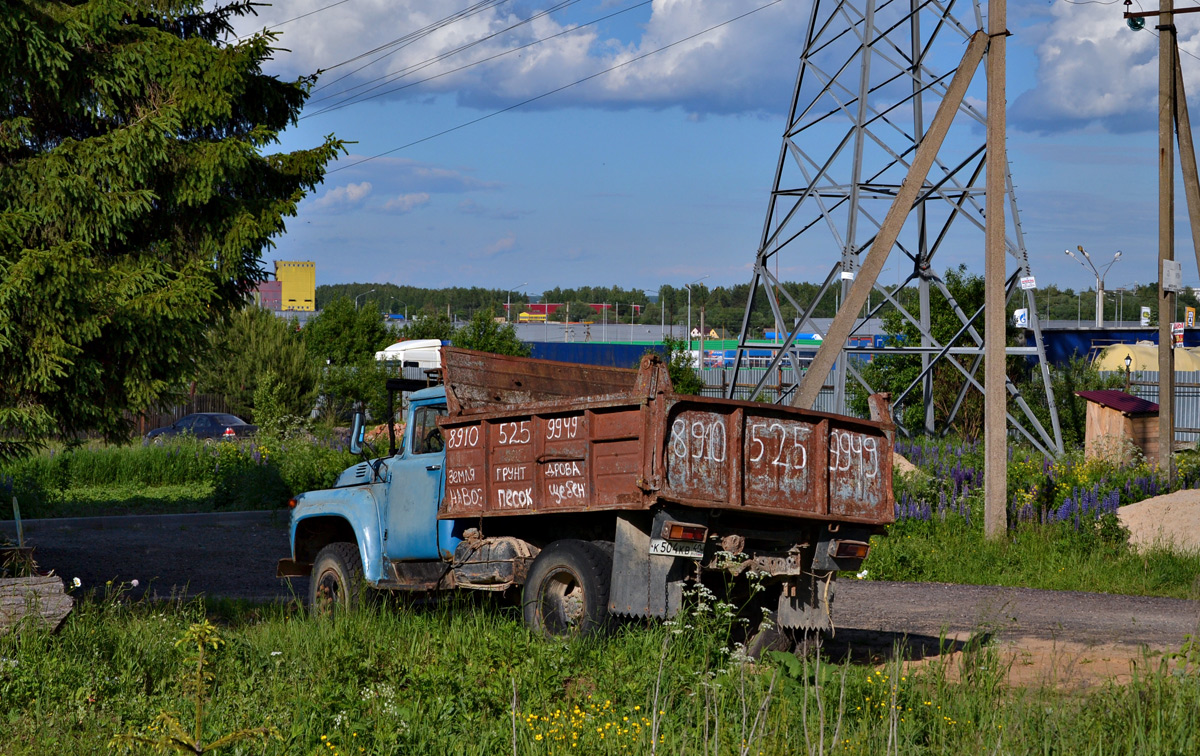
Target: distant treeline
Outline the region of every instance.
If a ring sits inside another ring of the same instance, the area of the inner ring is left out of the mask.
[[[467,320],[477,309],[490,307],[497,315],[502,315],[511,296],[514,316],[527,309],[530,298],[527,292],[457,287],[437,289],[389,284],[350,283],[317,286],[316,307],[321,310],[336,298],[359,299],[359,304],[373,306],[384,312],[407,313],[410,318],[422,313],[449,313],[452,319]],[[564,319],[569,309],[571,320],[617,321],[656,324],[663,321],[681,325],[687,318],[688,288],[665,285],[655,290],[626,289],[618,286],[602,287],[552,288],[532,300],[566,305],[552,319]],[[749,290],[749,284],[711,287],[700,283],[691,285],[692,325],[699,325],[700,308],[705,308],[705,325],[727,335],[736,335],[740,328]],[[803,307],[812,301],[819,289],[818,284],[789,282],[782,285]],[[752,329],[771,327],[774,321],[766,297],[761,295],[756,300],[751,320]],[[833,317],[835,306],[833,296],[827,296],[816,313],[815,317]],[[797,318],[796,310],[786,303],[782,308],[785,319]],[[607,314],[597,314],[590,304],[610,304]]]
[[[506,302],[511,298],[514,318],[527,308],[530,298],[526,292],[459,287],[436,289],[388,284],[350,283],[317,287],[317,307],[322,310],[332,299],[360,297],[359,304],[369,303],[384,312],[405,313],[411,318],[421,313],[440,312],[460,321],[469,318],[477,309],[490,307],[497,315],[504,315]],[[539,301],[567,305],[550,317],[555,320],[584,320],[624,322],[683,324],[687,318],[688,288],[665,285],[655,290],[626,289],[618,286],[602,287],[553,288],[543,292]],[[692,325],[699,325],[701,307],[705,309],[705,327],[716,330],[723,336],[737,337],[749,294],[749,284],[709,287],[699,282],[692,285]],[[1044,319],[1081,319],[1084,323],[1094,320],[1095,290],[1060,289],[1052,284],[1036,292],[1039,314]],[[1106,290],[1106,320],[1116,320],[1119,313],[1125,321],[1137,321],[1141,304],[1151,306],[1153,319],[1157,322],[1157,287],[1154,283],[1118,290]],[[801,314],[785,300],[784,291],[803,307],[809,306],[821,288],[817,283],[785,282],[780,287],[781,310],[785,321],[790,323]],[[760,289],[749,321],[752,333],[775,327],[766,295]],[[828,292],[812,316],[820,318],[833,318],[838,300],[837,291]],[[899,299],[915,313],[917,292],[915,286],[901,291]],[[1197,306],[1196,298],[1189,289],[1180,295],[1178,319],[1182,320],[1185,306]],[[607,314],[596,313],[589,304],[610,304]],[[1024,305],[1024,297],[1014,296],[1008,310]],[[882,295],[875,291],[870,302],[877,306]],[[889,304],[876,313],[881,317],[892,309]]]

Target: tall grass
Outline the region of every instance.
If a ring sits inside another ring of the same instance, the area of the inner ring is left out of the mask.
[[[1188,666],[1172,671],[1150,657],[1137,666],[1132,682],[1085,692],[1008,688],[1000,653],[986,646],[915,669],[894,660],[879,667],[778,653],[756,665],[725,645],[725,631],[695,614],[677,625],[625,626],[607,638],[546,642],[527,633],[515,611],[451,600],[434,606],[372,607],[325,621],[310,618],[294,606],[125,605],[118,602],[83,603],[57,636],[27,629],[0,640],[0,749],[7,754],[101,754],[111,736],[148,727],[162,711],[187,712],[191,703],[182,682],[184,653],[173,642],[208,615],[218,622],[225,640],[210,669],[215,683],[204,726],[209,734],[255,727],[274,728],[280,739],[241,744],[235,753],[450,754],[552,753],[727,754],[1196,753],[1200,747],[1200,677]]]
[[[25,517],[169,511],[206,511],[214,509],[253,509],[281,507],[296,492],[331,486],[337,475],[355,459],[339,446],[301,439],[268,446],[254,441],[209,443],[181,437],[161,446],[102,447],[55,450],[0,467],[0,497],[17,496]]]
[[[896,521],[885,537],[873,539],[873,549],[863,566],[869,579],[949,582],[1191,598],[1200,598],[1200,554],[1159,549],[1137,552],[1128,544],[1128,532],[1117,517],[1120,507],[1173,489],[1165,477],[1135,454],[1127,454],[1122,461],[1086,458],[1078,450],[1053,461],[1025,448],[1009,448],[1008,538],[992,540],[983,536],[982,446],[953,440],[916,439],[897,442],[896,449],[918,467],[916,473],[895,475]],[[1200,477],[1200,465],[1185,456],[1173,487],[1192,486]]]
[[[872,549],[863,565],[868,579],[1008,586],[1194,599],[1200,598],[1200,554],[1175,552],[1159,548],[1138,552],[1128,545],[1123,532],[1115,531],[1106,536],[1099,525],[1077,530],[1069,523],[1021,523],[1014,525],[1007,538],[995,540],[984,538],[981,515],[971,520],[952,511],[924,520],[904,519],[891,526],[886,536],[872,538]]]

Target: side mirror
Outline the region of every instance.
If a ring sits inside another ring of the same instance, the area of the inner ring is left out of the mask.
[[[364,438],[364,429],[362,413],[357,411],[354,416],[352,429],[350,439],[350,452],[357,455],[362,453],[362,445]]]

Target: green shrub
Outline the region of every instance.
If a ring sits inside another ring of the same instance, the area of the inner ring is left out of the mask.
[[[207,444],[182,436],[160,446],[85,448],[64,452],[55,451],[17,461],[0,469],[0,495],[6,503],[16,495],[26,518],[113,513],[135,513],[146,507],[160,507],[168,511],[195,511],[273,508],[283,506],[289,497],[302,491],[330,487],[340,472],[355,462],[352,454],[324,442],[295,438],[283,444],[263,439],[240,443],[220,442]]]
[[[287,397],[290,392],[290,387],[272,371],[268,371],[259,376],[254,394],[255,410],[255,420],[258,427],[257,440],[261,443],[277,444],[300,436],[306,431],[307,424],[304,418],[289,411]]]

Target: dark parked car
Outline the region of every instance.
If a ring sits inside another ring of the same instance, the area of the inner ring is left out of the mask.
[[[185,416],[171,425],[152,430],[145,436],[144,444],[160,444],[170,438],[186,433],[198,439],[213,440],[232,440],[252,436],[259,430],[256,425],[249,424],[234,415],[226,413],[195,413]]]

